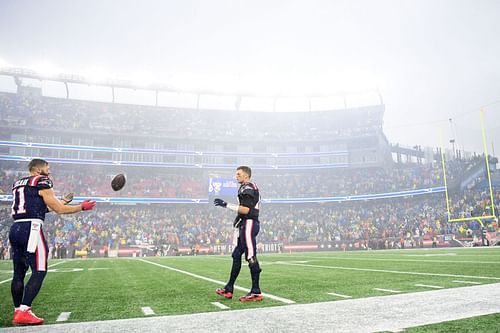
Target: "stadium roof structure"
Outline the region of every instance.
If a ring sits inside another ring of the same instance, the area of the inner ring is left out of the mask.
[[[8,66],[0,66],[0,76],[12,77],[18,87],[22,85],[22,79],[31,79],[41,81],[50,81],[64,84],[66,91],[66,98],[70,98],[70,89],[69,84],[110,88],[111,92],[110,103],[121,102],[116,100],[115,95],[115,89],[128,89],[134,91],[148,91],[154,94],[154,101],[148,104],[159,106],[159,94],[164,93],[187,94],[192,95],[196,100],[195,108],[207,108],[205,107],[200,107],[200,96],[228,97],[233,99],[230,109],[234,109],[239,110],[243,100],[254,99],[267,99],[271,106],[269,111],[276,111],[276,107],[277,101],[292,100],[297,101],[300,97],[302,100],[302,111],[318,111],[323,110],[346,109],[366,106],[383,105],[383,99],[379,89],[372,89],[360,91],[332,93],[331,94],[317,93],[309,93],[298,96],[289,94],[259,94],[248,91],[229,92],[225,92],[206,89],[181,89],[171,85],[160,83],[135,82],[131,80],[99,78],[94,78],[79,74],[58,73],[22,67]],[[329,99],[336,99],[335,106],[331,107],[326,106],[319,109],[314,108],[311,104],[320,104],[320,100],[326,101]],[[208,109],[215,109],[218,107],[208,107]],[[359,103],[354,100],[358,99]]]

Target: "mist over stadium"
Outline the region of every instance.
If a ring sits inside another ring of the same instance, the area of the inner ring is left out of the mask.
[[[183,3],[138,2],[52,2],[45,4],[24,1],[2,3],[0,12],[0,54],[0,328],[15,333],[11,295],[13,247],[9,238],[19,207],[19,189],[12,184],[29,174],[27,164],[36,157],[48,161],[55,196],[62,201],[72,192],[68,205],[79,205],[91,198],[97,206],[74,216],[48,212],[42,226],[47,245],[49,273],[32,307],[46,319],[39,331],[250,331],[301,332],[305,330],[351,332],[411,331],[417,332],[486,327],[486,331],[498,331],[500,266],[498,215],[500,175],[497,170],[499,87],[499,47],[493,41],[500,30],[500,7],[494,2],[390,1],[255,3],[190,1]],[[262,299],[238,303],[253,284],[251,258],[246,258],[230,297],[213,290],[225,288],[235,250],[235,211],[213,206],[217,197],[230,207],[241,200],[236,174],[238,166],[249,166],[260,195],[258,219],[260,225],[255,246],[261,267]],[[110,183],[117,174],[127,175],[124,189],[113,190]]]

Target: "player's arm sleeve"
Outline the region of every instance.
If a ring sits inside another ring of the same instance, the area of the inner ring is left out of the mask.
[[[255,199],[253,196],[243,193],[240,199],[240,205],[246,207],[250,209],[254,207],[256,203]]]
[[[252,208],[256,205],[259,199],[259,195],[255,189],[251,184],[247,184],[243,189],[242,193],[241,191],[240,205],[244,206],[251,209]]]
[[[47,177],[41,177],[36,184],[37,189],[39,190],[52,189],[53,187],[53,183],[51,179]]]
[[[258,210],[256,207],[257,204],[259,199],[258,196],[253,196],[244,194],[241,199],[240,204],[240,205],[245,207],[248,208],[248,212],[245,214],[249,214],[253,216],[256,214],[258,215]]]
[[[48,177],[44,176],[39,179],[36,184],[36,188],[39,190],[44,190],[51,189],[53,188],[53,184],[52,180]],[[54,210],[51,207],[47,206],[47,208],[46,212],[50,212]]]

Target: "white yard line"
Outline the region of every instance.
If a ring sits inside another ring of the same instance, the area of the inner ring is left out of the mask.
[[[211,302],[211,304],[219,308],[224,310],[229,309],[231,308],[219,302]]]
[[[153,315],[156,313],[150,308],[152,307],[141,307],[142,312],[147,316]]]
[[[436,289],[444,289],[444,287],[442,286],[429,285],[421,284],[416,284],[413,286],[422,287]]]
[[[409,259],[401,258],[403,259],[391,258],[373,258],[365,257],[361,258],[351,257],[329,256],[305,256],[295,255],[291,255],[287,255],[287,257],[303,258],[303,259],[307,258],[318,259],[340,260],[373,261],[378,261],[401,262],[419,262],[442,263],[463,263],[486,264],[490,264],[499,265],[500,261],[485,261],[463,260],[437,260],[429,259],[431,260],[419,259]]]
[[[331,292],[326,293],[333,296],[335,296],[343,298],[352,298],[352,296],[345,295]]]
[[[455,283],[459,283],[470,284],[477,285],[481,284],[480,282],[468,281],[456,280],[451,281]]]
[[[59,262],[48,266],[48,268],[50,268],[66,262],[67,261],[61,261],[63,262]],[[0,285],[4,283],[8,282],[12,280],[12,278],[10,278],[6,280],[0,281]],[[31,271],[26,274],[26,276],[27,276],[31,274]]]
[[[56,322],[68,321],[67,320],[69,319],[71,312],[62,312],[58,317],[56,320]]]
[[[391,270],[371,269],[365,268],[345,267],[335,266],[315,265],[309,264],[289,263],[281,261],[277,264],[291,266],[298,266],[316,268],[335,269],[339,270],[358,271],[376,272],[385,273],[397,274],[412,275],[435,276],[445,277],[466,278],[480,279],[495,280],[500,280],[500,277],[473,276],[465,275],[461,275],[438,273],[417,272],[397,271]]]
[[[220,285],[225,285],[225,282],[213,279],[196,274],[175,268],[160,264],[150,261],[142,259],[137,259],[140,261],[153,265],[174,271],[180,273],[199,279],[211,282]],[[266,293],[262,293],[263,296],[274,300],[282,302],[286,304],[294,304],[295,302],[291,300]],[[236,285],[235,284],[234,289],[242,290],[243,291],[248,291],[248,288],[244,288]]]
[[[393,290],[389,289],[377,288],[372,288],[375,290],[384,292],[395,293],[401,293],[401,291]]]

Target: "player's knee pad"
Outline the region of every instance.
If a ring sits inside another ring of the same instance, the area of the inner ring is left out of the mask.
[[[259,273],[262,271],[259,264],[258,259],[257,261],[256,257],[250,257],[252,258],[248,259],[248,264],[251,272]]]

